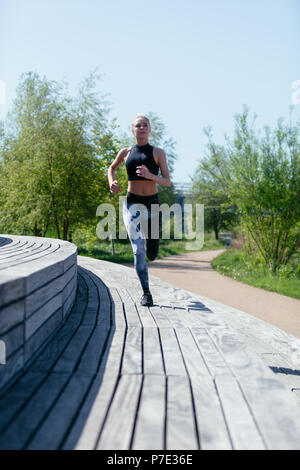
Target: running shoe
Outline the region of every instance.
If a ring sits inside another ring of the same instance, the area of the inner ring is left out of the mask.
[[[144,293],[142,297],[141,296],[141,300],[140,304],[143,306],[153,306],[153,301],[151,293]]]

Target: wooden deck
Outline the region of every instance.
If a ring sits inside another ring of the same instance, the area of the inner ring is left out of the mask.
[[[78,256],[78,287],[76,301],[68,320],[20,379],[0,399],[0,449],[152,449],[156,450],[239,449],[300,449],[300,402],[287,388],[255,349],[253,339],[247,342],[246,332],[239,332],[224,320],[225,311],[158,280],[153,280],[154,308],[139,307],[140,289],[133,269]],[[265,345],[260,331],[255,344]],[[262,355],[269,351],[270,345],[260,350]],[[295,370],[295,381],[299,378]]]
[[[5,344],[5,365],[0,364],[0,393],[15,380],[17,374],[22,372],[38,354],[40,350],[67,318],[74,303],[77,287],[77,250],[76,246],[66,241],[48,238],[10,235],[0,235],[0,338],[1,344]]]

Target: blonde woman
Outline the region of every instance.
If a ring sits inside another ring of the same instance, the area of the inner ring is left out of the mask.
[[[126,199],[123,208],[123,218],[133,250],[135,267],[143,292],[141,300],[141,306],[153,306],[153,299],[149,288],[148,269],[146,259],[153,260],[157,257],[159,245],[159,202],[156,184],[167,186],[171,185],[165,153],[162,149],[152,146],[148,142],[151,131],[150,121],[146,116],[138,114],[132,122],[132,131],[136,141],[136,145],[121,149],[107,171],[110,190],[114,195],[120,191],[118,183],[114,178],[115,171],[125,161],[128,177],[128,186]],[[157,176],[160,168],[161,176]]]

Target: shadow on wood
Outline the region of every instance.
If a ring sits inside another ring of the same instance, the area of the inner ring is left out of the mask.
[[[107,359],[115,331],[114,318],[114,304],[105,285],[95,276],[83,268],[78,268],[78,285],[76,301],[67,321],[26,371],[8,391],[0,398],[0,449],[61,449],[67,444],[68,448],[74,448],[81,434],[85,423],[106,373]],[[118,367],[109,371],[110,380],[113,388],[118,376]]]

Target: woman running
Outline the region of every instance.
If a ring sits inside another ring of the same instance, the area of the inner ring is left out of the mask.
[[[153,300],[149,289],[148,270],[146,259],[153,260],[157,257],[159,245],[159,202],[156,184],[167,186],[171,185],[165,153],[162,149],[152,146],[147,142],[151,131],[150,121],[146,116],[138,114],[132,124],[132,131],[136,140],[136,145],[121,149],[107,171],[110,190],[113,194],[120,192],[120,187],[114,177],[115,170],[125,161],[128,177],[128,190],[123,209],[123,219],[132,247],[134,255],[134,265],[143,290],[141,305],[146,306],[153,306]],[[162,176],[158,176],[159,168]]]

